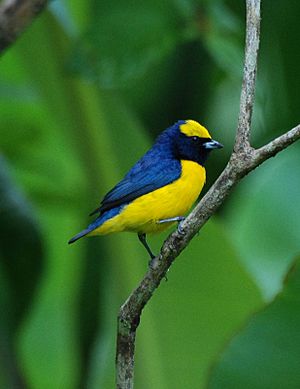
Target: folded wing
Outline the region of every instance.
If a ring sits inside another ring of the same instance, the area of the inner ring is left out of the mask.
[[[181,174],[181,166],[180,161],[173,159],[150,158],[149,154],[147,158],[143,158],[135,164],[133,168],[128,173],[113,189],[109,191],[103,199],[99,207],[90,214],[92,215],[98,212],[101,214],[106,211],[123,204],[126,204],[141,196],[165,186],[178,179]]]

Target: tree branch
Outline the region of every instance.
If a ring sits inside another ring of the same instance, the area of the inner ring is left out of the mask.
[[[46,0],[3,0],[0,5],[0,54],[2,54],[18,37],[21,33],[45,7],[49,1]]]
[[[240,106],[240,110],[235,144],[234,149],[236,153],[241,152],[250,147],[250,130],[253,107],[255,88],[257,65],[257,59],[259,47],[260,35],[260,0],[252,0],[250,1],[246,0],[246,31],[245,54],[242,89],[241,88]]]
[[[286,133],[278,137],[264,146],[256,150],[256,155],[257,163],[260,164],[266,160],[267,159],[274,156],[279,152],[286,148],[300,138],[300,125],[298,125]]]
[[[136,289],[130,295],[120,309],[118,319],[116,363],[116,381],[118,389],[132,389],[134,373],[134,355],[136,330],[139,324],[142,311],[175,259],[188,244],[193,237],[216,211],[224,201],[238,182],[246,175],[262,163],[300,138],[300,125],[296,127],[257,150],[251,147],[249,140],[255,88],[257,56],[259,44],[260,24],[260,0],[246,0],[247,10],[246,38],[244,71],[236,139],[233,153],[225,169],[210,189],[181,225],[183,232],[175,231],[167,238],[162,247],[160,254],[152,261],[148,270]]]

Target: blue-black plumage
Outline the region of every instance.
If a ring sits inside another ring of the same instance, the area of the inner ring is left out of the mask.
[[[103,234],[120,231],[134,231],[138,233],[141,241],[146,247],[151,256],[153,256],[145,240],[144,233],[158,231],[169,226],[169,222],[163,227],[163,220],[180,220],[184,217],[180,213],[186,212],[197,198],[205,181],[205,170],[203,166],[210,151],[215,148],[222,148],[221,144],[213,140],[206,128],[192,120],[181,120],[161,133],[152,147],[130,170],[125,176],[103,199],[100,205],[91,215],[99,212],[99,216],[84,230],[72,238],[68,243],[73,243],[84,235]]]

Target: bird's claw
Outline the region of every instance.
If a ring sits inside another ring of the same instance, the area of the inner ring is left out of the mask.
[[[178,232],[180,235],[184,235],[185,234],[184,230],[182,226],[183,222],[185,219],[184,217],[178,224],[178,229],[177,227]]]

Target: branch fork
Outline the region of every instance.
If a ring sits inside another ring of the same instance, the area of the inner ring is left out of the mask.
[[[148,302],[175,259],[188,244],[193,237],[216,211],[220,207],[235,185],[246,175],[266,160],[300,139],[300,125],[299,125],[260,148],[255,150],[250,143],[250,136],[251,122],[254,99],[257,63],[260,35],[260,0],[246,0],[246,31],[245,58],[240,103],[240,108],[234,150],[226,167],[214,184],[190,214],[181,224],[182,232],[175,231],[165,241],[158,256],[151,261],[151,265],[137,287],[130,295],[120,309],[118,317],[116,363],[116,389],[133,389],[134,383],[134,359],[136,331],[140,322],[141,313],[144,307]],[[20,34],[47,5],[48,0],[3,0],[0,5],[0,55],[17,39]]]
[[[165,241],[158,256],[151,261],[151,265],[137,287],[130,295],[120,309],[118,317],[116,364],[116,389],[133,389],[134,367],[134,352],[136,331],[139,324],[142,311],[175,259],[188,244],[189,242],[221,205],[234,187],[242,178],[262,163],[300,138],[300,124],[259,149],[254,149],[250,143],[250,130],[254,99],[258,51],[259,47],[260,27],[260,0],[246,0],[246,31],[245,58],[239,116],[234,149],[229,161],[221,175],[195,208],[181,224],[181,232],[175,231]]]

